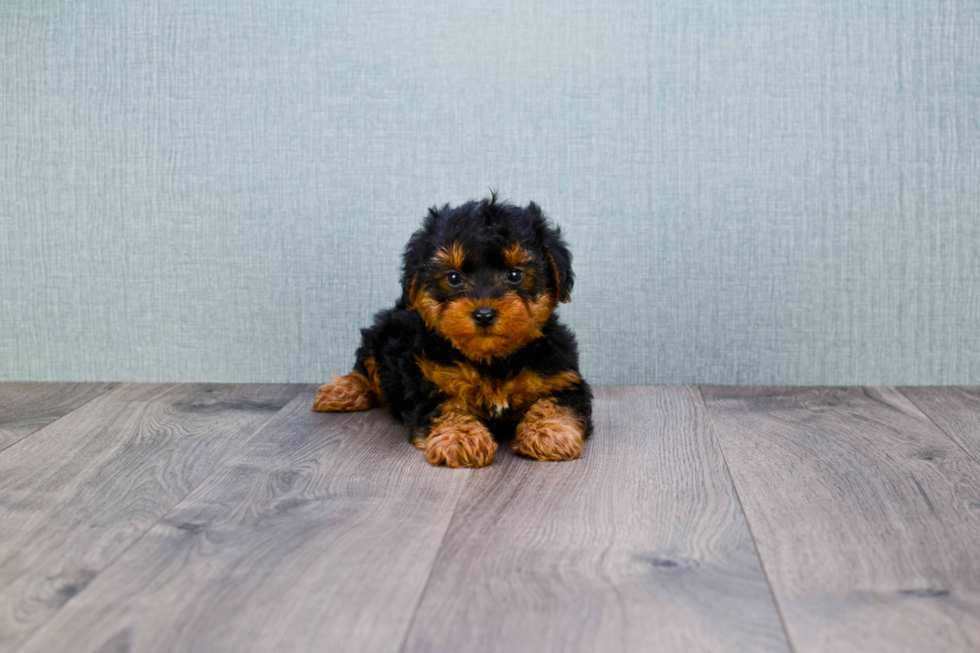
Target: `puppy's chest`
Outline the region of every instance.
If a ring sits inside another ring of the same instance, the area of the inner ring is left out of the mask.
[[[476,368],[461,362],[450,365],[443,365],[418,357],[417,361],[424,377],[452,400],[464,406],[471,412],[489,417],[500,417],[511,411],[525,411],[539,399],[570,387],[580,382],[579,374],[569,370],[548,376],[524,369],[500,378],[495,378],[482,374]]]

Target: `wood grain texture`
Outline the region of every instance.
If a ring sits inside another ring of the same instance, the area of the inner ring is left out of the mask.
[[[973,456],[976,461],[980,462],[980,387],[904,387],[899,389],[944,432],[961,447]]]
[[[272,420],[239,452],[163,519],[29,641],[23,652],[157,651],[339,651],[396,651],[402,642],[441,541],[470,471],[431,467],[408,441],[406,431],[381,409],[358,413],[311,413],[315,387],[310,387]]]
[[[760,564],[700,398],[694,388],[598,388],[595,407],[596,431],[579,460],[548,464],[501,454],[493,466],[474,473],[460,502],[403,650],[408,651],[604,651],[788,651],[787,643]]]
[[[113,388],[118,384],[108,383],[23,383],[5,382],[0,384],[0,451],[6,448]]]
[[[725,455],[794,647],[799,653],[866,651],[977,651],[980,644],[980,467],[921,413],[907,398],[893,388],[714,388],[702,389]]]
[[[199,483],[301,389],[297,386],[124,385],[99,397],[0,453],[0,611],[0,652],[12,651],[41,624],[45,622]]]

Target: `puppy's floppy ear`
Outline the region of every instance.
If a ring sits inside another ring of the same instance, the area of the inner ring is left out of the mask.
[[[564,303],[571,301],[571,292],[574,282],[574,274],[571,267],[572,257],[562,237],[560,228],[551,224],[543,215],[540,209],[534,202],[530,202],[527,208],[527,213],[531,216],[535,230],[540,240],[545,257],[549,265],[557,299]]]
[[[419,276],[426,258],[426,254],[431,240],[430,234],[433,230],[440,211],[436,207],[432,207],[424,221],[422,227],[413,234],[406,245],[403,254],[403,264],[401,282],[403,293],[402,298],[408,310],[413,310],[419,286]]]

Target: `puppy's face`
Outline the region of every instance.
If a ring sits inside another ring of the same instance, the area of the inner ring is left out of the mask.
[[[558,301],[568,301],[572,280],[570,257],[557,229],[550,225],[535,205],[522,208],[489,200],[481,203],[471,202],[455,209],[432,210],[423,228],[416,233],[406,248],[404,284],[407,306],[418,311],[428,327],[447,339],[469,359],[486,361],[509,354],[540,336]]]

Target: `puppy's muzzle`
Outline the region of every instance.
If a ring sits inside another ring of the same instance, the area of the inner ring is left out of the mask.
[[[472,318],[477,325],[481,327],[488,327],[492,325],[496,319],[497,315],[497,311],[493,308],[481,307],[475,309],[472,313]]]

